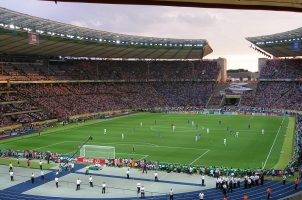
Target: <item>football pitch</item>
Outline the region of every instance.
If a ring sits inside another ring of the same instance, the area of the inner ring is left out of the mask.
[[[49,151],[55,152],[66,155],[72,155],[79,146],[91,135],[94,139],[87,144],[105,146],[114,146],[116,149],[116,158],[126,158],[143,159],[168,163],[174,163],[195,165],[216,166],[221,166],[237,168],[264,168],[269,169],[273,167],[284,168],[292,156],[293,133],[294,131],[295,119],[290,117],[247,116],[231,115],[178,114],[148,113],[137,113],[135,114],[107,119],[98,119],[87,121],[83,123],[77,123],[45,129],[40,136],[36,134],[0,141],[0,149],[7,149]],[[234,137],[237,131],[239,132],[238,137]],[[173,133],[172,125],[176,126]],[[226,145],[224,145],[224,139],[226,139]],[[200,134],[200,139],[196,139]],[[106,134],[103,133],[106,128]],[[261,133],[264,128],[264,134]],[[124,133],[124,139],[121,138]],[[135,150],[133,153],[133,146]]]

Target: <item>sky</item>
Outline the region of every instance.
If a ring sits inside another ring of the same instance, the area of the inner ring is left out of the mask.
[[[85,27],[120,33],[156,37],[164,37],[186,39],[207,39],[214,52],[204,58],[207,59],[214,59],[220,57],[227,58],[228,69],[235,69],[242,68],[254,71],[258,71],[258,57],[264,57],[249,47],[250,43],[245,39],[246,37],[273,34],[298,28],[302,26],[302,13],[290,12],[250,10],[217,9],[159,6],[120,5],[100,4],[68,3],[58,3],[33,0],[0,0],[0,6],[6,8],[31,15]]]

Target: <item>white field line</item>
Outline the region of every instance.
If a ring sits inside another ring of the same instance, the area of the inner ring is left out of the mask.
[[[279,134],[285,118],[284,116],[283,119],[279,128],[276,135],[272,145],[266,159],[262,168],[263,169],[264,169],[266,165],[271,153],[277,138]]]
[[[194,163],[206,154],[210,151],[209,148],[208,150],[198,157],[193,161],[189,164],[192,165]]]
[[[89,142],[92,144],[97,144],[105,146],[104,145],[104,144],[121,145],[128,145],[143,146],[151,146],[158,147],[158,145],[151,143],[138,143],[124,142],[125,143],[117,142],[103,143],[97,142]]]
[[[65,128],[67,129],[63,129],[51,131],[51,129],[49,130],[45,133],[46,135],[52,133],[57,134],[57,133],[71,129],[80,128],[78,127],[88,126],[96,124],[103,123],[107,121],[116,120],[122,118],[130,117],[131,116],[137,115],[140,113],[132,113],[134,114],[119,116],[101,120],[102,121],[97,121],[89,124],[83,123],[77,125],[79,126],[69,127]],[[63,134],[67,134],[69,133],[65,133]],[[71,131],[70,133],[72,133]]]
[[[63,142],[54,143],[49,145],[43,146],[36,148],[30,150],[36,150],[49,147],[54,146],[65,143],[72,142],[81,142],[79,141],[61,141]]]
[[[49,147],[54,146],[65,143],[65,141],[61,141],[63,142],[54,143],[49,145],[43,146],[36,148],[35,148],[31,150],[36,150]]]
[[[150,155],[146,155],[142,157],[138,160],[142,160],[148,157]]]
[[[127,145],[132,145],[132,144],[136,146],[150,146],[160,148],[169,148],[180,149],[195,150],[210,150],[208,149],[201,149],[197,148],[181,147],[166,146],[162,146],[150,143],[141,144],[129,143],[101,143],[104,144],[120,145],[124,146]],[[97,144],[101,144],[96,142],[94,143],[93,141],[92,143]]]
[[[183,147],[179,147],[165,146],[155,146],[161,148],[161,147],[164,148],[172,148],[181,149],[194,150],[210,150],[208,149],[203,149],[195,148]]]
[[[207,127],[202,126],[201,125],[197,131],[195,128],[192,128],[192,130],[187,130],[191,128],[185,127],[178,127],[176,126],[175,132],[185,132],[189,133],[194,132],[194,133],[199,131],[203,131],[203,133],[205,132],[206,128]],[[237,131],[242,132],[248,132],[258,134],[258,130],[261,134],[261,129],[257,130],[241,129],[236,129]],[[156,131],[166,131],[166,130],[171,128],[169,127],[164,127],[166,126],[157,127],[160,129],[156,130],[154,128],[156,127],[152,126],[151,125],[150,130],[155,132]],[[210,127],[209,126],[210,132],[220,131],[224,131],[229,132],[225,129],[214,129]],[[266,130],[266,133],[273,133],[276,131],[274,130]],[[178,130],[178,128],[181,129],[188,129],[186,130]]]
[[[254,117],[254,116],[253,114],[250,118],[249,116],[249,121],[251,121]]]

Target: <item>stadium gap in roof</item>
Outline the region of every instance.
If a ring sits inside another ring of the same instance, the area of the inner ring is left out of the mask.
[[[256,46],[260,48],[264,51],[274,56],[275,57],[295,57],[302,56],[302,51],[301,47],[302,39],[302,27],[296,29],[280,33],[279,33],[268,35],[253,37],[251,37],[245,38],[249,41]]]

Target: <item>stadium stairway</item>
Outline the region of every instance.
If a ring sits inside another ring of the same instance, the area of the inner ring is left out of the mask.
[[[302,186],[301,184],[295,192],[293,182],[287,182],[285,186],[279,181],[265,181],[263,186],[255,186],[248,189],[244,189],[243,187],[234,189],[232,193],[231,192],[227,193],[228,200],[239,200],[243,199],[243,196],[246,192],[249,196],[249,200],[261,200],[266,199],[266,189],[271,186],[272,190],[272,195],[271,199],[281,199],[289,196],[298,192],[302,191]],[[45,181],[42,181],[40,177],[36,177],[35,184],[32,184],[30,180],[20,183],[16,185],[0,191],[0,200],[56,200],[80,200],[80,198],[67,198],[28,195],[23,193],[29,190],[54,180],[55,176],[55,170],[53,170],[45,174]],[[198,200],[198,194],[202,191],[205,195],[205,200],[222,200],[223,196],[222,191],[215,188],[204,190],[200,184],[200,190],[198,191],[183,193],[179,193],[174,195],[174,200]],[[161,195],[159,196],[154,196],[150,197],[146,196],[146,199],[163,200],[167,200],[169,199],[168,195]],[[178,184],[191,185],[190,183],[177,182],[171,181],[162,181],[163,183],[170,184]],[[137,199],[137,196],[132,198],[105,198],[108,200]],[[99,176],[106,176],[121,179],[125,179],[125,177],[119,176],[115,176],[99,174]],[[75,171],[84,168],[84,165],[75,165]],[[61,177],[68,175],[70,172],[63,172],[58,176]],[[141,178],[137,180],[150,181],[154,180],[148,179],[143,179]],[[91,198],[88,200],[96,200],[101,198]],[[192,184],[192,186],[198,186],[198,184]],[[80,174],[83,172],[74,172]]]

